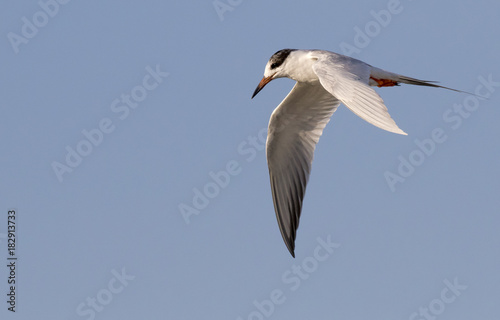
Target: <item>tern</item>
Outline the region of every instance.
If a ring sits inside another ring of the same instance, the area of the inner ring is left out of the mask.
[[[294,257],[295,242],[304,195],[311,170],[314,150],[325,127],[333,114],[341,103],[364,120],[386,131],[406,135],[396,124],[389,114],[382,99],[371,86],[384,87],[397,86],[401,83],[447,89],[459,92],[464,92],[435,84],[434,81],[425,81],[386,71],[372,66],[362,61],[336,53],[322,50],[283,49],[273,54],[266,65],[264,75],[253,94],[252,99],[273,79],[285,77],[295,80],[296,84],[285,98],[272,112],[269,123],[266,150],[274,208],[282,237],[290,253]]]

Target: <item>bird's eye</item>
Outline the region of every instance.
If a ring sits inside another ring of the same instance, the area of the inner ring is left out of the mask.
[[[277,63],[273,63],[272,65],[271,63],[271,69],[273,69],[277,67],[279,65]]]

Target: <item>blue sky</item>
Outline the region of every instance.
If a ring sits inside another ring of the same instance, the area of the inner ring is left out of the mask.
[[[1,3],[0,16],[2,67],[0,78],[2,96],[0,178],[0,250],[2,257],[0,318],[10,319],[166,319],[493,319],[499,314],[500,224],[500,126],[499,1],[276,1],[270,2],[238,0],[179,2],[146,1],[96,2],[42,0]],[[348,54],[377,67],[488,97],[484,99],[445,90],[405,85],[378,89],[397,124],[409,136],[394,135],[370,125],[342,106],[333,116],[317,146],[297,237],[294,260],[281,239],[274,212],[263,145],[270,113],[293,87],[292,79],[273,80],[254,100],[250,99],[271,54],[282,48],[319,48]],[[16,210],[16,313],[8,312],[7,217],[10,209]]]

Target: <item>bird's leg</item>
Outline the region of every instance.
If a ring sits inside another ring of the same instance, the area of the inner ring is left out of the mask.
[[[377,79],[373,77],[370,77],[370,79],[374,80],[377,84],[378,87],[388,87],[395,86],[399,85],[397,81],[392,80],[388,79]]]

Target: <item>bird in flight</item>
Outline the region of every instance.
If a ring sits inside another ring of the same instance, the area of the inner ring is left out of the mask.
[[[266,153],[269,170],[273,202],[278,223],[283,239],[290,253],[294,257],[295,240],[305,191],[311,169],[315,147],[326,125],[341,102],[353,112],[366,121],[389,132],[406,135],[396,124],[389,114],[382,99],[371,86],[384,87],[398,86],[400,83],[441,88],[461,92],[457,90],[441,86],[429,81],[421,80],[386,71],[372,66],[362,61],[336,53],[322,50],[309,50],[283,49],[272,55],[265,68],[264,76],[253,93],[252,99],[273,79],[285,77],[295,80],[296,83],[290,92],[271,114],[266,145]]]

